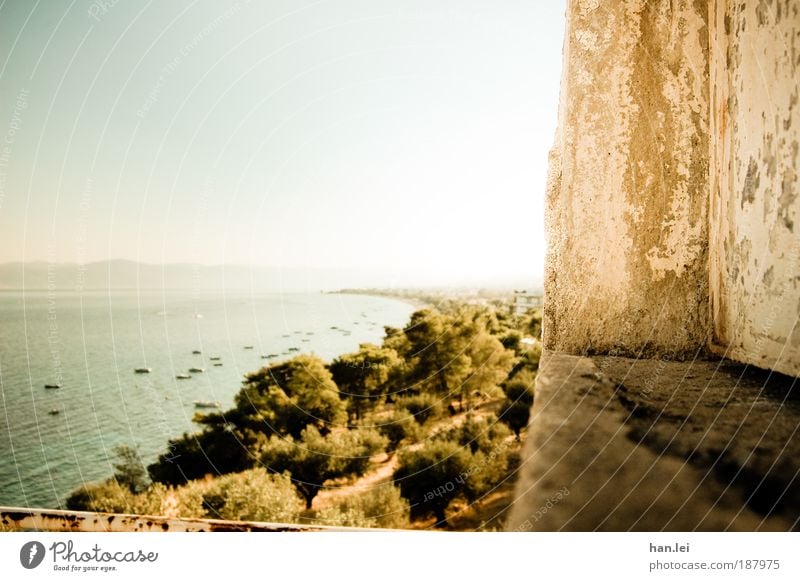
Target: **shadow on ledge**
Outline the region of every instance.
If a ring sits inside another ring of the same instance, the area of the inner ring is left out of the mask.
[[[721,360],[684,362],[572,356],[559,353],[545,353],[537,380],[536,395],[513,506],[506,529],[514,531],[787,531],[800,529],[800,408],[798,380]]]

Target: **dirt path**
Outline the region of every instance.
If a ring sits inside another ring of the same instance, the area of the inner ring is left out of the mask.
[[[397,454],[390,458],[374,463],[375,467],[362,477],[354,481],[344,482],[338,485],[335,481],[327,484],[325,489],[319,492],[313,503],[313,510],[318,510],[335,505],[348,496],[369,490],[381,484],[391,481],[393,474],[397,467]]]
[[[398,455],[394,454],[389,458],[387,454],[373,461],[373,468],[363,476],[355,480],[332,481],[326,484],[326,488],[319,492],[313,503],[310,513],[335,505],[342,500],[351,495],[365,492],[377,486],[391,481],[398,464]],[[466,419],[468,412],[462,412],[454,416],[441,419],[430,426],[428,439],[439,432],[455,428],[463,423]],[[471,410],[474,417],[479,418],[495,412],[502,400],[487,401]],[[402,450],[411,450],[418,449],[425,441],[405,447]]]

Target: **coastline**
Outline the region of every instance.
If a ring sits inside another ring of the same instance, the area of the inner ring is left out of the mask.
[[[271,314],[250,301],[209,302],[217,307],[212,311],[206,303],[199,306],[191,293],[176,293],[180,300],[165,306],[160,292],[148,293],[145,303],[137,293],[113,291],[113,308],[108,301],[108,292],[91,293],[96,298],[58,302],[55,322],[51,319],[54,307],[44,292],[37,295],[36,303],[26,305],[29,343],[19,344],[5,355],[34,360],[31,376],[5,369],[8,376],[4,391],[12,421],[8,427],[22,456],[19,476],[10,464],[0,470],[3,504],[58,508],[81,481],[96,482],[111,476],[102,468],[109,465],[108,451],[116,444],[128,444],[139,449],[146,464],[166,449],[169,440],[197,427],[191,421],[195,401],[222,401],[225,406],[240,388],[242,377],[284,357],[268,360],[262,355],[313,353],[329,364],[332,359],[357,350],[360,342],[380,343],[384,326],[404,327],[416,305],[396,297],[363,295],[364,299],[386,298],[396,302],[392,305],[337,307],[335,298],[326,302],[313,299],[320,292],[296,293],[309,300],[282,302],[279,292],[260,299],[272,302]],[[40,442],[50,478],[38,478],[43,466],[23,442]],[[83,346],[69,338],[82,335],[82,325],[91,318],[91,341]],[[13,298],[18,291],[3,294],[6,313],[18,312],[22,308]],[[175,378],[191,367],[203,367],[205,371],[180,382]],[[44,391],[43,385],[56,382],[50,375],[60,372],[63,389]],[[20,333],[10,322],[3,331],[9,338]],[[152,367],[153,373],[141,375],[132,374],[136,367]],[[220,368],[210,364],[210,356],[222,356]],[[114,345],[115,359],[106,356],[109,343]],[[77,462],[71,450],[77,444],[80,458]],[[110,315],[113,311],[115,333],[111,336]],[[353,316],[362,311],[368,314],[367,320]],[[24,318],[11,316],[10,321],[22,324]],[[62,438],[68,432],[81,443]],[[88,397],[94,402],[90,409],[83,405]],[[289,347],[298,347],[303,351],[289,352]],[[193,349],[202,350],[202,355],[192,355]],[[33,425],[24,418],[38,418]]]
[[[377,289],[342,289],[334,291],[323,291],[324,294],[339,295],[347,295],[364,296],[389,299],[404,303],[412,307],[416,310],[435,307],[433,302],[425,299],[421,296],[412,296],[389,290]]]

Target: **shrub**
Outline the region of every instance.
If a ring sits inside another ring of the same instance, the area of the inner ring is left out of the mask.
[[[69,496],[66,502],[66,507],[70,510],[117,513],[135,513],[136,501],[136,495],[126,486],[120,484],[113,478],[98,484],[87,484],[80,487]]]
[[[381,418],[377,426],[377,430],[387,439],[388,443],[386,448],[387,452],[392,453],[396,451],[401,442],[405,440],[412,442],[416,441],[420,437],[421,430],[411,413],[405,409],[396,409],[390,414]]]
[[[202,503],[207,517],[235,520],[285,522],[296,522],[302,504],[289,478],[283,475],[269,474],[261,467],[239,473],[226,475],[212,480],[202,496]]]
[[[420,393],[420,394],[398,397],[395,403],[395,408],[409,412],[417,422],[421,425],[432,419],[440,417],[442,413],[442,404],[440,399],[432,394]]]
[[[396,528],[408,528],[410,512],[409,503],[402,497],[398,488],[390,484],[383,484],[363,493],[356,493],[344,499],[338,505],[320,510],[317,514],[317,519],[322,525],[337,526]]]
[[[197,484],[203,481],[196,481],[177,488],[168,487],[160,483],[155,483],[151,485],[144,491],[136,495],[134,513],[142,515],[157,515],[174,518],[205,518],[206,514],[202,507],[202,495],[199,490]]]
[[[306,501],[306,508],[310,509],[313,501],[325,481],[331,479],[364,474],[372,457],[382,452],[387,444],[386,439],[373,429],[340,430],[333,432],[326,437],[321,435],[314,426],[308,426],[297,441],[290,437],[282,438],[274,435],[263,448],[262,463],[274,472],[285,472],[289,474],[294,485]]]
[[[487,492],[507,476],[509,461],[509,440],[511,432],[507,426],[499,422],[493,416],[481,418],[469,416],[459,426],[446,432],[438,434],[435,438],[452,441],[470,451],[469,465],[462,476],[464,496],[469,500],[475,500]]]

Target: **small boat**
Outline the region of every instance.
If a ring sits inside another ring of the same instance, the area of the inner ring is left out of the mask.
[[[287,338],[291,336],[288,334],[283,334],[282,336],[283,338]]]
[[[250,345],[246,346],[244,346],[245,351],[246,350],[250,350],[254,349],[254,346]]]
[[[220,408],[221,406],[220,402],[216,401],[203,400],[199,400],[194,402],[195,407],[200,408]]]
[[[190,374],[191,373],[202,373],[206,370],[203,368],[197,367],[193,367],[189,369]]]
[[[50,415],[58,415],[60,412],[60,410],[56,409],[52,409],[47,413]]]
[[[217,361],[221,360],[221,357],[219,356],[211,356],[210,359],[212,361]]]
[[[330,329],[332,330],[336,330],[339,328],[336,326],[331,326]]]
[[[58,389],[62,387],[61,384],[46,384],[44,385],[45,389]]]
[[[305,334],[308,336],[314,335],[314,332],[306,332]]]
[[[305,342],[310,342],[310,340],[308,339],[303,339],[300,341]]]
[[[153,368],[145,367],[140,367],[142,368],[137,368],[134,370],[136,374],[137,373],[142,374],[151,373],[152,369]]]
[[[198,355],[201,354],[201,351],[199,350],[194,350],[193,349],[192,354]]]
[[[224,365],[221,363],[214,363],[213,366],[216,367],[220,367]]]
[[[300,349],[296,347],[290,347],[288,350],[288,351],[293,352],[300,351]]]
[[[178,374],[177,376],[176,374],[176,379],[183,380],[192,378],[191,377],[191,375],[187,374]]]
[[[279,356],[278,355],[274,353],[270,353],[272,354],[262,355],[262,358],[269,359],[275,358]]]

